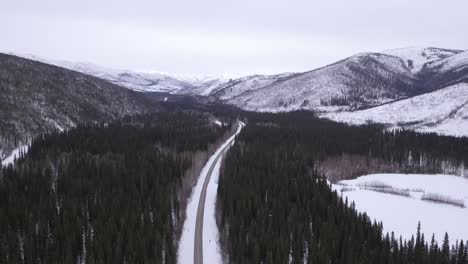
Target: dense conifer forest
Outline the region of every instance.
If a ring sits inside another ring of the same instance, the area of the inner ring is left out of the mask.
[[[386,165],[372,168],[394,171],[436,171],[444,169],[445,161],[456,167],[467,165],[468,139],[447,137],[403,131],[386,132],[379,126],[354,127],[318,119],[307,113],[300,112],[287,114],[245,114],[248,123],[225,159],[219,182],[217,208],[221,241],[226,263],[428,263],[444,263],[467,264],[467,242],[459,241],[451,248],[448,234],[441,245],[420,233],[420,227],[415,227],[415,236],[407,242],[391,234],[382,234],[382,223],[373,223],[365,213],[359,213],[354,209],[354,205],[342,200],[337,193],[332,191],[324,175],[323,163],[331,158],[357,155],[368,162],[374,160]],[[347,164],[336,158],[335,167]],[[370,170],[368,165],[364,170]]]
[[[380,125],[352,126],[314,117],[310,112],[294,112],[296,113],[272,114],[265,114],[245,113],[246,118],[253,122],[254,126],[248,129],[244,136],[252,141],[262,138],[265,128],[269,128],[270,133],[275,133],[272,137],[275,143],[287,142],[287,144],[305,144],[310,147],[305,149],[305,154],[313,157],[319,170],[325,174],[329,180],[333,181],[345,178],[351,178],[368,173],[377,172],[445,173],[468,174],[465,168],[468,168],[468,139],[464,137],[459,138],[428,133],[424,134],[406,130],[387,131]]]
[[[329,186],[329,182],[373,172],[463,172],[468,164],[468,139],[416,133],[409,131],[386,131],[380,125],[350,126],[316,118],[309,112],[274,114],[249,113],[218,105],[192,105],[182,108],[168,104],[165,110],[151,115],[138,115],[103,124],[85,124],[64,132],[56,132],[34,139],[27,154],[22,154],[16,165],[0,168],[0,263],[176,263],[177,244],[185,217],[186,201],[203,165],[216,145],[232,132],[231,127],[214,125],[214,117],[232,123],[240,115],[247,124],[224,160],[218,188],[217,215],[221,244],[227,263],[415,263],[467,264],[468,247],[466,241],[459,241],[451,247],[448,234],[442,244],[420,233],[420,226],[415,226],[415,236],[408,241],[383,232],[382,224],[372,222],[366,214],[357,212],[352,204],[342,200]]]
[[[184,218],[186,200],[193,184],[212,147],[224,136],[228,135],[229,127],[214,125],[205,113],[173,111],[131,117],[107,124],[95,124],[83,125],[62,133],[58,132],[36,138],[27,154],[21,156],[16,165],[1,168],[0,183],[0,263],[176,263],[177,241]]]

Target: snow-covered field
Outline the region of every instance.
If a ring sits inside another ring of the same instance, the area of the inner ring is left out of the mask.
[[[197,211],[203,184],[210,168],[218,155],[223,152],[225,147],[230,146],[234,143],[235,136],[239,133],[245,124],[241,122],[234,136],[232,136],[221,146],[217,150],[209,159],[203,168],[196,184],[193,189],[191,198],[189,200],[186,213],[187,217],[184,224],[181,238],[178,250],[178,264],[193,263],[194,257],[194,248],[196,220]],[[209,183],[207,188],[206,197],[203,226],[203,257],[207,263],[214,264],[222,263],[221,251],[219,245],[219,235],[216,223],[215,214],[215,206],[219,175],[222,158],[220,158],[215,166]]]
[[[450,242],[454,245],[457,240],[468,240],[468,179],[461,177],[450,175],[391,174],[372,174],[352,180],[345,180],[331,186],[348,199],[349,203],[354,200],[357,210],[367,213],[371,219],[383,222],[384,233],[393,231],[397,237],[401,236],[409,240],[416,232],[416,227],[420,220],[423,232],[427,240],[434,234],[440,244],[446,231],[449,235]],[[422,200],[424,194],[438,194],[464,203],[465,207]],[[409,194],[408,196],[379,192],[369,186],[391,186],[395,190]]]

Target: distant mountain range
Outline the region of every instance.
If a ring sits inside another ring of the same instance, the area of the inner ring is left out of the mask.
[[[161,73],[140,73],[132,71],[109,69],[91,64],[48,60],[26,55],[29,60],[9,55],[0,55],[0,79],[1,99],[0,142],[9,146],[3,149],[10,150],[15,141],[25,142],[25,138],[50,129],[67,128],[81,121],[102,121],[137,112],[146,111],[153,106],[148,101],[148,97],[136,92],[159,92],[176,95],[193,95],[236,106],[246,110],[266,112],[292,111],[301,109],[314,111],[324,117],[339,121],[359,124],[371,122],[382,123],[391,128],[402,127],[421,131],[468,137],[468,51],[433,48],[404,48],[375,53],[361,53],[321,68],[301,73],[286,73],[275,75],[255,75],[238,78],[188,77]]]
[[[379,53],[364,53],[358,54],[324,67],[304,73],[287,73],[275,75],[255,75],[232,79],[203,76],[199,78],[193,77],[189,78],[165,73],[142,73],[125,70],[110,69],[87,63],[77,63],[62,61],[50,61],[29,55],[24,56],[30,59],[54,65],[97,77],[127,88],[137,91],[164,92],[166,93],[210,96],[218,100],[236,105],[242,108],[255,111],[288,111],[300,109],[312,109],[326,112],[340,110],[353,110],[361,108],[366,108],[433,91],[455,84],[466,81],[468,74],[468,51],[454,50],[435,48],[405,48],[386,51]]]
[[[135,91],[144,92],[155,92],[177,94],[209,95],[211,90],[229,80],[229,78],[223,77],[208,76],[171,74],[160,72],[137,72],[129,70],[114,69],[101,66],[92,63],[82,62],[72,62],[68,61],[52,60],[29,54],[10,54],[17,56],[44,63],[49,64],[90,75],[110,82],[117,85],[128,88]]]
[[[300,109],[311,109],[321,112],[330,112],[368,108],[430,92],[468,80],[468,52],[431,48],[424,49],[404,49],[388,51],[381,53],[362,53],[313,71],[285,76],[280,75],[274,76],[266,84],[260,83],[256,85],[245,85],[245,80],[234,81],[234,85],[226,86],[220,99],[239,106],[245,109],[257,111],[288,111]]]

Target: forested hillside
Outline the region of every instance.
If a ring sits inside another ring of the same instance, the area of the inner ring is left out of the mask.
[[[33,141],[29,152],[21,157],[15,165],[1,168],[0,181],[0,263],[176,263],[177,242],[184,218],[186,200],[199,172],[207,157],[209,148],[229,132],[229,127],[214,125],[204,113],[175,111],[171,113],[130,117],[112,123],[99,125],[83,125],[65,132],[58,132],[38,137]]]
[[[158,105],[149,101],[144,94],[137,93],[94,77],[62,68],[18,57],[0,53],[0,159],[4,159],[16,147],[29,144],[35,136],[55,130],[65,130],[85,122],[108,122],[129,115],[154,111],[158,109]]]
[[[449,236],[441,245],[420,233],[415,225],[415,238],[406,241],[391,234],[382,234],[382,224],[372,223],[367,215],[356,211],[354,205],[342,200],[337,193],[332,191],[323,173],[335,170],[333,177],[351,177],[355,174],[371,171],[438,171],[444,169],[445,162],[457,167],[467,163],[468,139],[441,137],[431,134],[420,134],[406,131],[388,132],[377,126],[354,127],[314,118],[309,114],[300,112],[289,114],[247,114],[248,124],[227,156],[220,176],[218,194],[218,224],[220,229],[221,241],[227,263],[456,263],[465,264],[467,256],[466,242],[459,242],[453,249],[449,245]]]

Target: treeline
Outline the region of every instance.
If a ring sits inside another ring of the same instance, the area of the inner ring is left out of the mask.
[[[0,263],[176,263],[176,252],[178,236],[184,219],[187,190],[191,188],[187,182],[194,167],[204,163],[208,148],[230,130],[227,126],[221,127],[212,123],[206,115],[196,112],[176,111],[131,117],[107,124],[89,124],[61,133],[55,133],[38,137],[33,141],[29,152],[21,157],[15,165],[2,168],[0,178]]]
[[[377,172],[433,173],[451,173],[460,175],[467,174],[468,162],[468,138],[459,138],[428,133],[421,133],[405,130],[396,130],[392,131],[384,130],[382,125],[353,126],[317,118],[307,112],[297,112],[281,114],[262,114],[246,113],[247,118],[254,124],[249,127],[250,134],[244,133],[245,140],[252,141],[262,138],[263,130],[261,124],[272,123],[283,129],[272,129],[269,133],[277,133],[277,143],[283,142],[283,137],[294,143],[300,142],[310,147],[304,151],[315,159],[317,166],[332,181],[358,176],[366,173]],[[282,132],[287,128],[287,134]]]
[[[372,222],[366,214],[357,212],[352,204],[342,200],[329,186],[325,177],[319,172],[321,162],[327,158],[343,154],[368,156],[398,164],[407,164],[410,151],[413,159],[422,156],[432,162],[447,157],[455,161],[465,161],[467,140],[426,134],[418,134],[406,131],[394,132],[384,132],[380,126],[353,127],[315,118],[308,113],[299,112],[287,114],[246,114],[249,123],[238,137],[235,145],[226,156],[219,182],[217,208],[221,243],[227,263],[397,263],[444,263],[467,264],[467,242],[461,242],[450,248],[448,235],[442,245],[423,236],[415,226],[416,236],[408,241],[390,234],[382,235],[382,224]]]

